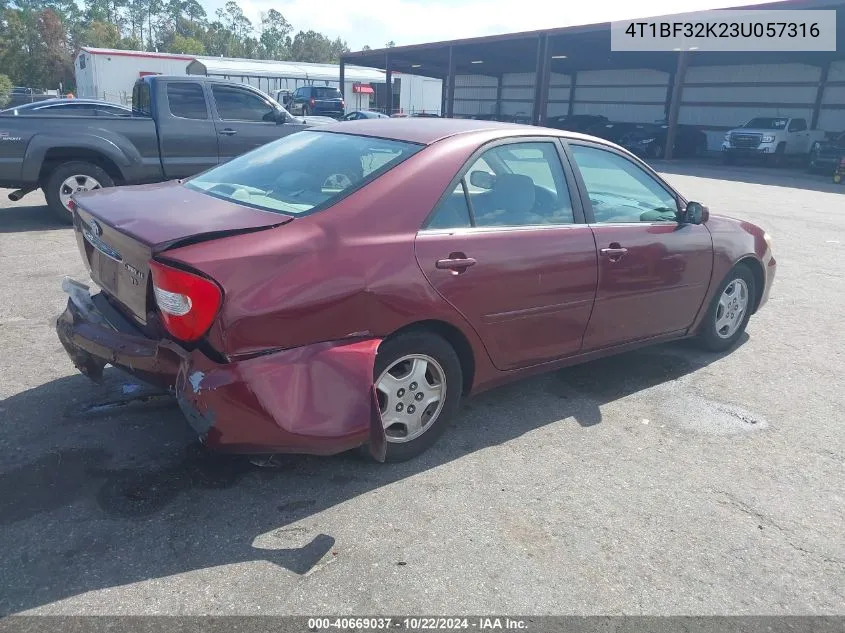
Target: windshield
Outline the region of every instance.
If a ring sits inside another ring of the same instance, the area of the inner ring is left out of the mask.
[[[293,215],[301,215],[330,205],[379,176],[422,149],[421,145],[392,140],[306,130],[281,138],[190,179],[185,186],[219,198],[269,211]]]
[[[338,88],[324,87],[315,87],[313,89],[314,97],[318,99],[341,99],[342,96]]]
[[[788,118],[780,118],[763,117],[759,118],[755,118],[746,123],[743,127],[747,128],[762,129],[784,129],[788,122]]]

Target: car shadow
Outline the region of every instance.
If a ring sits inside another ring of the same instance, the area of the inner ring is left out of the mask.
[[[353,452],[333,457],[279,456],[262,469],[243,457],[209,454],[196,443],[173,400],[131,382],[118,370],[107,369],[105,383],[99,387],[78,374],[59,379],[0,401],[0,526],[4,555],[0,560],[0,576],[7,579],[0,590],[0,616],[27,610],[85,592],[234,563],[266,560],[299,575],[309,574],[337,554],[336,536],[321,528],[317,514],[372,491],[495,445],[499,445],[554,422],[571,420],[587,432],[602,421],[602,405],[695,372],[722,356],[701,352],[684,342],[649,348],[537,376],[487,392],[464,402],[461,412],[438,444],[415,460],[397,464],[376,464]]]
[[[0,233],[9,233],[63,229],[69,229],[70,225],[59,222],[45,204],[35,205],[19,205],[7,207],[0,207]]]
[[[734,165],[723,165],[717,160],[675,161],[654,160],[648,161],[651,167],[659,173],[679,175],[747,183],[809,190],[827,193],[845,193],[845,185],[832,183],[832,175],[811,174],[799,168],[761,166],[753,163],[738,163]]]

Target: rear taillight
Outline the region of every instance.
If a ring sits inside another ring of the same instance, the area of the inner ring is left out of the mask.
[[[341,108],[344,109],[345,107],[345,100],[342,99],[341,102]]]
[[[156,261],[149,261],[155,298],[165,327],[172,336],[183,341],[193,341],[204,335],[211,326],[222,304],[222,291],[214,281],[190,272],[168,266]]]
[[[316,98],[312,97],[310,99],[310,105],[313,107],[315,104],[315,99]]]

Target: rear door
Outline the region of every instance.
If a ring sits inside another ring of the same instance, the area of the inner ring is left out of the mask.
[[[594,234],[598,253],[598,282],[595,304],[584,339],[584,352],[684,330],[691,325],[701,305],[710,282],[713,257],[712,237],[705,225],[679,224],[677,220],[678,198],[663,182],[625,154],[607,146],[581,141],[567,141],[584,203],[587,220]]]
[[[157,114],[157,124],[162,165],[166,179],[175,179],[188,177],[215,166],[219,160],[218,140],[214,122],[208,107],[208,102],[203,84],[195,81],[159,81],[157,102],[159,106]]]
[[[596,251],[593,236],[585,222],[572,178],[563,165],[556,140],[544,137],[532,140],[528,138],[487,146],[470,159],[415,240],[416,256],[421,269],[437,292],[470,322],[481,337],[496,367],[505,370],[528,366],[579,352],[594,299],[597,275]]]
[[[225,162],[233,158],[283,136],[304,129],[304,125],[291,122],[279,123],[279,110],[273,102],[256,91],[241,86],[219,83],[211,83],[210,88],[217,115],[216,126],[221,162]]]

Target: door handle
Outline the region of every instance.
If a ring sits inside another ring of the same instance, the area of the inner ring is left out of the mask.
[[[623,247],[619,244],[614,242],[610,244],[608,248],[602,248],[600,251],[601,255],[606,257],[613,262],[619,261],[628,251],[628,249]]]
[[[456,273],[462,273],[468,268],[476,264],[476,260],[474,258],[470,258],[461,253],[450,254],[449,258],[437,260],[436,265],[436,269],[451,270]]]
[[[235,130],[231,128],[226,128],[219,131],[219,134],[230,136],[237,134],[237,130]]]

